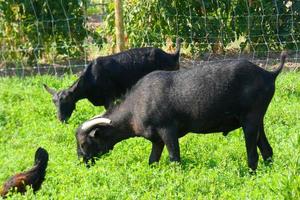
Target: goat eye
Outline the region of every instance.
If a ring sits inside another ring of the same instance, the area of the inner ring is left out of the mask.
[[[81,145],[80,143],[80,148],[83,149],[84,149],[85,145],[83,142]]]

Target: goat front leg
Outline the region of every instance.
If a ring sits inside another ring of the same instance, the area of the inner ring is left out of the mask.
[[[163,128],[159,130],[158,131],[161,138],[166,146],[169,153],[169,157],[171,162],[180,162],[180,150],[179,143],[178,139],[177,132],[176,128],[172,127],[168,127],[170,128]]]
[[[155,162],[159,162],[164,146],[163,140],[162,142],[161,140],[157,142],[152,142],[152,149],[149,159],[149,165]]]

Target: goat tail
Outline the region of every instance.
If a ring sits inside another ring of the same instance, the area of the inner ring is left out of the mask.
[[[278,75],[282,70],[284,66],[287,55],[287,52],[286,51],[282,51],[280,58],[280,64],[278,68],[272,72],[272,73],[275,79]]]
[[[39,165],[41,168],[46,169],[48,163],[49,157],[48,152],[43,148],[39,147],[36,152],[35,154],[35,158],[34,163],[35,165]]]

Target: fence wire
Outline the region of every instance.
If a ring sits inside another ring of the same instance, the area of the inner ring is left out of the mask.
[[[170,1],[151,0],[147,1],[133,1],[125,0],[123,4],[126,41],[128,48],[147,46],[153,46],[162,48],[167,51],[174,51],[174,40],[178,37],[183,39],[181,60],[184,67],[193,67],[216,60],[228,60],[246,58],[258,64],[263,67],[272,66],[278,62],[280,52],[284,49],[289,50],[289,61],[292,68],[299,68],[300,24],[300,0],[270,1],[237,0],[229,1],[182,1],[178,0]],[[76,73],[82,69],[92,60],[99,56],[103,56],[114,53],[114,45],[115,41],[114,32],[110,25],[113,18],[113,2],[108,0],[65,1],[61,0],[53,2],[48,0],[37,1],[33,0],[9,0],[0,2],[0,76],[46,74],[58,75],[68,72]],[[238,7],[230,11],[230,18],[226,10],[226,5],[241,3],[246,6],[244,13],[239,13]],[[227,27],[232,27],[237,33],[242,21],[246,32],[242,34],[232,34]],[[139,16],[136,9],[145,7],[150,9],[143,15]],[[211,16],[211,5],[216,6],[216,11]],[[136,26],[135,19],[140,24],[140,28]],[[282,31],[282,27],[288,27],[287,31]],[[255,5],[258,12],[252,12]],[[268,6],[272,6],[272,15]],[[112,29],[110,33],[107,29]]]

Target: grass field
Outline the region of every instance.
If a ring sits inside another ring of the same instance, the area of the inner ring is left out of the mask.
[[[160,164],[148,166],[148,159],[151,148],[150,142],[142,138],[130,139],[117,144],[114,150],[97,161],[96,165],[88,169],[78,161],[76,153],[75,130],[80,123],[103,111],[103,107],[95,107],[86,100],[80,101],[68,124],[61,124],[56,118],[55,109],[50,96],[42,87],[42,82],[57,88],[64,88],[70,85],[76,78],[75,76],[67,76],[60,78],[48,76],[41,76],[26,78],[0,78],[0,183],[15,173],[28,169],[32,166],[34,154],[37,148],[41,146],[48,150],[50,157],[45,181],[39,191],[35,195],[30,189],[24,196],[29,199],[155,199],[300,199],[300,72],[281,73],[276,82],[276,92],[265,117],[265,128],[267,136],[274,151],[274,162],[272,166],[265,166],[260,156],[258,169],[256,175],[249,175],[247,166],[245,144],[241,129],[231,132],[226,138],[221,133],[205,135],[189,134],[180,140],[182,164],[169,163],[166,149],[164,150]],[[19,194],[15,194],[10,198],[17,199],[25,198]]]

